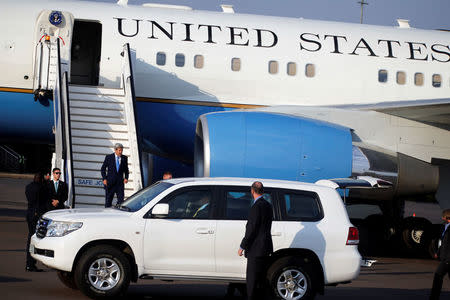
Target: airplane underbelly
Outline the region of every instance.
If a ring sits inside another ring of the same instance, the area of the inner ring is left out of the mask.
[[[53,101],[49,100],[35,101],[33,93],[27,92],[20,92],[0,91],[0,140],[9,141],[40,143],[46,143],[50,144],[54,143],[54,136],[52,132],[53,118]]]
[[[138,127],[143,140],[141,143],[143,150],[157,154],[163,154],[186,161],[193,161],[196,123],[199,116],[206,113],[220,111],[231,110],[232,108],[217,107],[205,105],[191,105],[168,103],[159,103],[143,101],[137,101],[137,111]]]

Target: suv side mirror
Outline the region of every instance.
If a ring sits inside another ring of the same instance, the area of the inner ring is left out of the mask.
[[[165,203],[159,203],[154,206],[151,215],[158,218],[165,217],[169,214],[169,204]]]

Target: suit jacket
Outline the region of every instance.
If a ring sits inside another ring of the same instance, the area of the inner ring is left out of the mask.
[[[118,172],[116,166],[116,160],[114,152],[113,154],[105,155],[105,159],[101,168],[101,172],[103,180],[107,179],[107,188],[116,185],[123,185],[124,178],[128,180],[129,174],[128,163],[127,156],[121,154],[121,160]]]
[[[441,240],[441,245],[438,251],[438,255],[440,260],[450,262],[450,226],[449,226]]]
[[[67,200],[68,196],[68,188],[67,184],[63,181],[59,180],[58,186],[58,190],[56,192],[55,187],[54,180],[50,180],[48,184],[48,189],[49,199],[48,206],[49,210],[58,209],[64,209],[65,207],[64,202]],[[59,201],[59,202],[56,208],[52,204],[52,200],[54,199]]]
[[[47,205],[48,201],[47,187],[36,182],[32,182],[26,186],[25,194],[27,199],[28,204],[27,213],[27,219],[30,219],[39,217],[49,210]]]
[[[262,257],[270,255],[273,251],[273,246],[271,234],[271,229],[273,214],[272,205],[261,197],[253,205],[250,210],[244,238],[241,243],[240,247],[245,250],[245,257]]]

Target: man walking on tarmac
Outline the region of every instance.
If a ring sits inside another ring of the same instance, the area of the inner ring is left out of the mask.
[[[105,207],[111,207],[114,195],[115,193],[117,196],[117,204],[121,204],[124,199],[124,186],[128,181],[129,173],[127,156],[122,154],[123,150],[123,145],[117,142],[114,146],[114,153],[106,155],[105,159],[101,168],[101,172],[106,192]]]
[[[437,268],[435,272],[432,289],[430,297],[430,300],[435,300],[439,299],[443,282],[443,278],[447,273],[450,279],[450,209],[445,209],[442,214],[442,218],[445,222],[445,226],[443,232],[441,236],[441,244],[439,248],[438,253],[434,256],[441,261]]]

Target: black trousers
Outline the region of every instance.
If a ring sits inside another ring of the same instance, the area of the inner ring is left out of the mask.
[[[266,275],[269,257],[248,257],[247,260],[246,278],[247,288],[247,295],[249,300],[256,300],[265,299],[267,295],[266,296],[267,288]]]
[[[432,289],[430,297],[430,300],[437,300],[439,299],[443,283],[443,279],[447,273],[450,279],[450,262],[448,261],[441,261],[441,262],[435,272]]]
[[[112,206],[112,202],[115,194],[117,195],[117,204],[121,204],[123,202],[124,198],[124,185],[123,183],[121,184],[116,184],[111,186],[107,186],[106,189],[106,194],[105,207],[110,207]]]
[[[39,218],[38,216],[33,216],[27,215],[28,233],[27,241],[26,254],[26,266],[29,267],[34,267],[36,263],[36,261],[31,255],[29,251],[31,236],[35,233],[36,229],[36,225]]]

